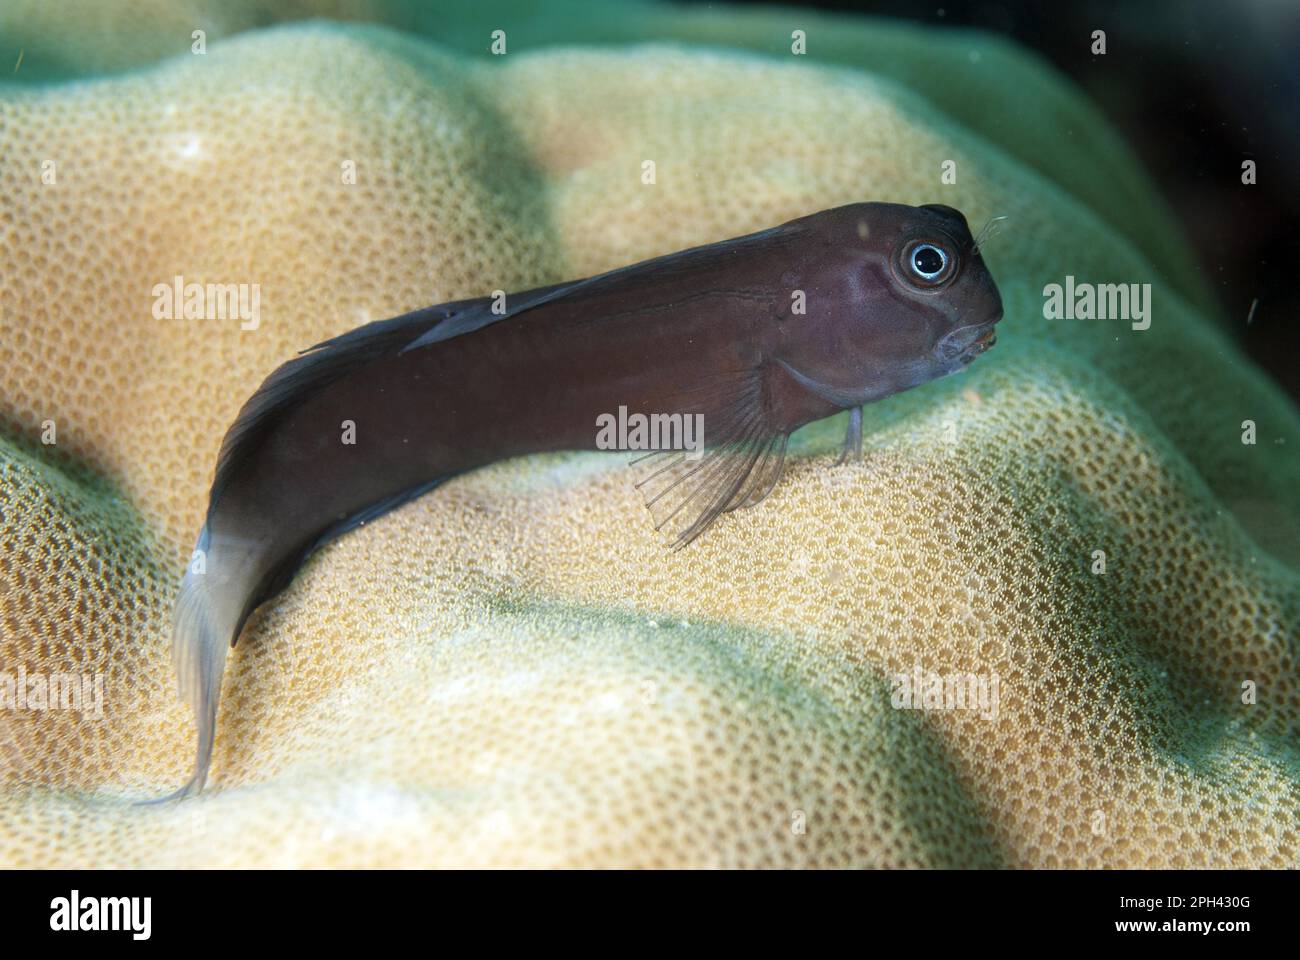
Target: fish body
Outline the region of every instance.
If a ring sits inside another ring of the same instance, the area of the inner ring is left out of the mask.
[[[787,436],[797,428],[845,409],[855,410],[844,450],[860,446],[860,406],[963,368],[992,343],[993,325],[1001,318],[1001,300],[961,214],[947,207],[862,203],[829,210],[751,235],[672,254],[592,277],[515,294],[443,304],[361,327],[318,345],[274,371],[244,406],[223,442],[204,524],[176,606],[173,649],[182,695],[195,710],[199,733],[195,772],[179,796],[202,789],[210,762],[225,657],[252,611],[286,587],[307,556],[328,540],[431,490],[454,475],[524,453],[595,448],[599,418],[618,412],[697,417],[704,431],[702,456],[667,449],[649,455],[640,484],[656,520],[683,547],[723,512],[759,501],[779,480]]]

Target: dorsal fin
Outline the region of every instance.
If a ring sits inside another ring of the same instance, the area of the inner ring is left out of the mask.
[[[793,243],[803,231],[796,221],[741,237],[699,246],[653,258],[589,277],[506,296],[503,311],[493,313],[494,299],[489,297],[446,304],[434,309],[445,312],[430,328],[402,349],[402,353],[475,331],[496,322],[565,298],[579,298],[598,293],[616,281],[625,290],[629,284],[640,283],[670,291],[670,285],[664,281],[677,273],[716,265],[736,256],[745,247],[774,242]]]

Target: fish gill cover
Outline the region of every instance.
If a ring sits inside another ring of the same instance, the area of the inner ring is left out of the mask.
[[[1154,190],[1100,115],[1038,61],[996,37],[813,14],[548,4],[546,20],[504,4],[426,15],[418,5],[301,3],[294,10],[391,23],[260,25],[260,4],[215,4],[197,26],[168,4],[98,3],[92,20],[70,5],[8,2],[0,33],[26,53],[0,92],[0,632],[6,675],[98,677],[100,709],[10,708],[0,714],[0,863],[7,865],[612,865],[1295,866],[1299,860],[1300,417],[1209,320],[1210,300]],[[965,373],[867,408],[865,459],[834,468],[843,417],[795,435],[784,480],[762,505],[724,519],[685,552],[663,551],[617,454],[560,454],[519,459],[466,475],[321,551],[276,602],[255,616],[229,662],[210,793],[179,805],[134,806],[184,779],[192,754],[190,714],[175,697],[167,640],[178,575],[188,561],[220,439],[244,400],[280,361],[331,334],[430,303],[578,277],[864,198],[954,205],[977,225],[1007,217],[985,254],[1006,305],[998,347]],[[185,282],[257,284],[257,319],[158,316],[156,288]],[[1138,284],[1150,320],[1046,317],[1044,288],[1069,284]],[[934,678],[971,677],[975,709],[926,709]]]

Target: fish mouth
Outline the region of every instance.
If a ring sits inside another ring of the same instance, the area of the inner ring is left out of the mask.
[[[968,348],[966,352],[970,353],[972,359],[986,351],[996,343],[997,337],[995,329],[991,323],[987,329],[980,333],[974,340]]]
[[[958,361],[969,363],[993,346],[996,342],[996,319],[962,326],[944,336],[935,347],[936,356],[945,361]]]

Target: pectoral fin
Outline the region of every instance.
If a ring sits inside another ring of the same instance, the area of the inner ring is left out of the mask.
[[[722,513],[757,504],[771,492],[781,476],[788,437],[768,427],[758,402],[757,384],[740,392],[721,423],[705,423],[705,448],[700,451],[658,451],[633,460],[639,478],[635,485],[644,496],[658,531],[666,531],[672,548],[681,549],[705,531]]]

